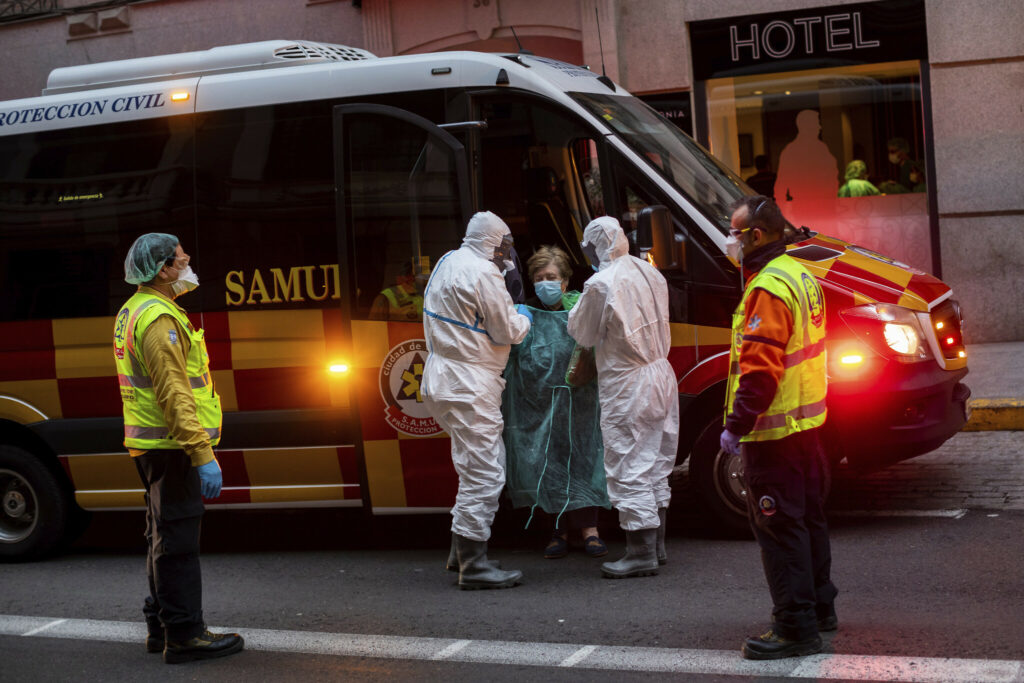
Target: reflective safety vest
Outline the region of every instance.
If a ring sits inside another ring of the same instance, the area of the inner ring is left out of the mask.
[[[774,398],[767,410],[757,418],[753,430],[741,438],[743,442],[777,440],[792,434],[821,426],[826,420],[826,373],[824,300],[820,286],[813,276],[793,258],[784,254],[774,259],[751,279],[733,316],[729,382],[726,400],[726,416],[731,412],[740,377],[739,356],[744,334],[745,309],[750,293],[759,288],[781,299],[791,311],[793,318],[793,332],[785,348],[783,359],[784,370]]]
[[[220,398],[213,388],[203,330],[194,328],[183,311],[165,299],[153,294],[137,292],[126,303],[117,316],[114,329],[114,352],[123,406],[125,435],[124,446],[140,450],[163,449],[180,449],[180,444],[170,434],[161,408],[157,403],[150,373],[141,354],[141,341],[149,325],[161,315],[170,314],[188,334],[191,343],[185,369],[192,389],[198,421],[210,437],[211,445],[219,443],[222,419]]]
[[[399,317],[412,321],[421,321],[423,317],[423,297],[418,294],[409,294],[400,286],[395,286],[381,291],[388,301],[390,308],[388,318],[393,320]]]

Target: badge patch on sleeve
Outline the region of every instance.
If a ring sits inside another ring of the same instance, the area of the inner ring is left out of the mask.
[[[771,516],[775,514],[777,509],[776,506],[776,501],[770,496],[765,495],[760,498],[758,503],[760,511],[766,516]]]
[[[761,323],[761,318],[756,314],[751,317],[747,326],[747,329],[751,331],[756,331],[759,327]]]
[[[170,329],[169,332],[169,340],[171,344],[178,344],[178,337],[175,329]]]

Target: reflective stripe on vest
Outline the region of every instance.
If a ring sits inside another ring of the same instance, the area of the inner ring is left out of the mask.
[[[150,324],[162,315],[171,314],[189,337],[190,346],[185,369],[195,402],[197,420],[210,438],[212,446],[219,442],[222,418],[220,399],[214,388],[208,365],[208,358],[203,331],[193,327],[185,314],[176,306],[154,294],[138,292],[124,305],[115,322],[114,351],[122,399],[125,430],[125,446],[139,450],[162,449],[178,449],[181,445],[171,436],[162,410],[156,400],[151,377],[141,356],[141,340]]]
[[[740,377],[739,355],[744,335],[745,309],[751,293],[756,289],[763,289],[783,301],[793,315],[793,332],[786,346],[782,361],[784,369],[774,399],[766,411],[757,418],[753,430],[742,441],[778,440],[791,434],[821,426],[827,417],[826,401],[825,332],[824,302],[820,286],[805,268],[789,256],[783,255],[773,260],[750,281],[733,316],[732,340],[730,355],[730,373],[726,402],[726,416],[731,412]]]

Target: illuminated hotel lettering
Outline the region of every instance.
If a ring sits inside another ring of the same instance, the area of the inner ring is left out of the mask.
[[[265,273],[256,268],[248,274],[241,270],[229,271],[225,277],[225,301],[228,306],[235,306],[292,302],[335,300],[340,299],[340,273],[338,264],[295,266],[287,269],[281,268],[271,268]]]
[[[729,26],[731,57],[733,62],[741,61],[741,50],[748,50],[750,59],[760,60],[762,51],[771,58],[782,59],[790,56],[799,45],[807,55],[814,54],[816,36],[823,39],[824,47],[827,52],[836,52],[879,47],[882,43],[878,40],[867,40],[864,36],[861,11],[825,15],[821,17],[800,17],[789,20],[775,20],[768,23],[761,29],[757,23],[751,23],[741,38],[740,26],[735,24]],[[803,39],[798,41],[798,35]]]

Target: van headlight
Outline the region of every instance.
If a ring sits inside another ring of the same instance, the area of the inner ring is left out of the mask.
[[[841,312],[841,317],[854,334],[881,355],[904,362],[915,362],[931,358],[932,354],[924,338],[922,329],[917,316],[911,309],[891,304],[873,303],[847,309]]]

